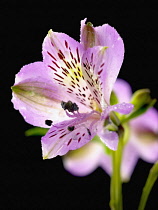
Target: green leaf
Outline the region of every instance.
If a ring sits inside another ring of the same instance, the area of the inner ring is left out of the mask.
[[[33,127],[33,128],[26,130],[25,133],[26,136],[44,136],[47,132],[49,129],[45,128],[37,127]]]

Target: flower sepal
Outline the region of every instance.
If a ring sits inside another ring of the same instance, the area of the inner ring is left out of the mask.
[[[82,43],[85,48],[85,49],[90,48],[95,46],[95,31],[92,23],[90,22],[86,22],[88,23],[84,25],[82,32],[82,39],[83,43]]]
[[[48,129],[48,128],[34,127],[32,128],[31,128],[25,131],[25,136],[43,136],[47,133]]]

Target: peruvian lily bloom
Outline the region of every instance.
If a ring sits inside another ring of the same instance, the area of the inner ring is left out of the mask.
[[[127,143],[125,145],[123,155],[121,168],[121,172],[122,180],[126,181],[130,179],[132,173],[139,158],[140,158],[147,162],[152,163],[156,162],[158,159],[158,111],[154,108],[150,108],[147,112],[140,116],[134,119],[129,122],[129,135]],[[74,175],[79,176],[84,176],[89,174],[93,172],[97,167],[102,167],[110,176],[112,172],[112,160],[110,155],[106,154],[105,149],[102,143],[99,139],[96,142],[94,138],[94,141],[92,141],[83,147],[75,151],[71,151],[63,157],[64,168]],[[125,81],[121,79],[117,79],[117,80],[114,86],[114,90],[120,102],[124,101],[125,102],[129,102],[131,99],[132,93],[130,85]]]
[[[94,27],[90,24],[85,24],[86,19],[81,22],[81,37],[80,43],[63,33],[58,33],[50,30],[43,43],[43,62],[37,62],[24,66],[16,76],[15,83],[12,88],[13,92],[13,97],[12,101],[16,110],[18,109],[26,121],[34,126],[49,127],[50,129],[42,139],[43,159],[52,158],[58,155],[64,155],[70,150],[74,150],[79,148],[88,143],[95,135],[99,136],[106,146],[113,150],[117,150],[118,140],[118,134],[113,131],[109,131],[105,128],[104,123],[111,111],[115,111],[124,114],[128,114],[133,109],[133,105],[128,103],[120,103],[110,107],[109,100],[112,89],[123,61],[124,53],[124,48],[123,41],[115,29],[107,24],[100,27]]]

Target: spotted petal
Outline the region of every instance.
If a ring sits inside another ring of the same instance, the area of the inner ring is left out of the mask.
[[[91,90],[91,94],[89,97],[91,96],[96,102],[96,106],[101,109],[102,108],[104,109],[107,105],[107,103],[105,104],[102,92],[103,89],[105,84],[101,81],[105,80],[106,76],[106,68],[105,70],[106,62],[105,64],[106,58],[106,52],[107,48],[106,47],[98,46],[97,47],[89,48],[86,51],[83,56],[82,61],[82,66],[84,77],[87,82],[87,85],[90,90]]]
[[[76,118],[71,120],[64,121],[53,126],[52,127],[42,139],[43,158],[46,159],[52,158],[58,155],[62,155],[66,154],[69,150],[75,150],[81,147],[90,141],[94,136],[96,134],[94,130],[91,126],[92,122],[92,120],[91,119],[85,120],[84,114],[83,116],[82,114],[80,119]]]
[[[36,62],[31,64],[24,66],[16,76],[14,86],[12,87],[13,91],[13,96],[12,100],[15,109],[19,110],[27,122],[35,126],[48,127],[46,124],[46,120],[50,120],[54,122],[58,122],[64,119],[69,119],[65,113],[60,104],[62,100],[69,100],[66,94],[61,95],[62,90],[55,85],[50,79],[49,75],[49,71],[42,62]]]
[[[43,55],[44,63],[46,64],[47,68],[51,69],[51,76],[54,81],[59,86],[65,87],[64,88],[65,92],[71,96],[77,103],[82,104],[89,109],[86,110],[88,110],[92,109],[93,100],[92,98],[88,99],[87,95],[89,96],[91,93],[88,87],[83,74],[81,66],[81,61],[84,51],[82,45],[70,37],[66,35],[66,34],[49,31],[49,32],[43,43]]]
[[[107,46],[106,56],[105,63],[104,71],[106,71],[106,77],[102,79],[104,89],[103,90],[105,95],[105,99],[109,104],[110,94],[111,92],[121,67],[123,61],[124,55],[124,46],[122,38],[120,36],[115,29],[107,24],[105,24],[102,26],[92,28],[94,29],[94,34],[95,40],[93,44],[93,46]],[[86,19],[82,20],[84,21],[81,21],[81,43],[84,47],[84,43],[86,39],[84,36],[84,35],[83,31]]]

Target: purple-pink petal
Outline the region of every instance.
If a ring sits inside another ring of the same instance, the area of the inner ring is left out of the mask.
[[[60,123],[53,125],[44,137],[42,137],[42,144],[43,158],[46,159],[52,158],[58,155],[62,155],[66,154],[69,150],[75,150],[81,147],[87,143],[96,135],[96,131],[95,130],[91,125],[93,121],[93,120],[89,118],[86,121],[84,115],[83,118],[77,118],[70,120],[64,121]],[[89,116],[88,114],[87,117]]]
[[[84,105],[84,109],[85,111],[89,111],[93,109],[96,109],[96,103],[92,97],[90,88],[87,85],[87,81],[84,77],[84,75],[82,71],[82,59],[84,52],[83,46],[81,44],[65,34],[61,33],[58,33],[50,31],[44,41],[43,46],[43,57],[45,65],[50,69],[51,69],[51,76],[55,83],[59,86],[64,87],[64,92],[74,99],[72,100],[77,103],[83,108],[83,104]]]
[[[110,106],[109,107],[109,111],[114,111],[118,112],[122,114],[128,114],[133,110],[134,106],[133,104],[129,103],[123,103],[125,102],[118,104]]]
[[[117,133],[113,131],[110,131],[102,129],[102,130],[99,131],[98,134],[101,140],[106,146],[112,150],[117,150],[119,138]]]

